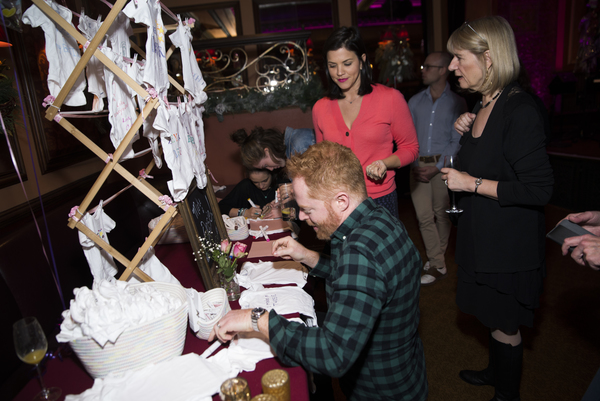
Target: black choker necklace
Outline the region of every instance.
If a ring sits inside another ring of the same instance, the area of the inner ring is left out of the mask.
[[[496,95],[494,95],[492,99],[485,104],[485,105],[480,108],[483,109],[489,106],[491,102],[497,99],[502,92],[504,88],[503,89],[499,91]],[[480,101],[480,104],[482,104],[482,101]]]

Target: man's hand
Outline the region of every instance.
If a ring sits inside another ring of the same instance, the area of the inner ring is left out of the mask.
[[[571,258],[580,265],[584,266],[588,266],[595,270],[600,270],[600,211],[587,211],[581,213],[569,214],[564,218],[583,227],[594,235],[587,234],[585,235],[567,238],[564,241],[561,248],[563,256],[568,253],[570,247],[575,247],[571,252]]]
[[[457,119],[454,125],[455,130],[462,136],[465,133],[469,131],[476,117],[476,115],[472,113],[465,113],[460,116]]]
[[[413,167],[412,171],[415,179],[420,182],[428,183],[436,174],[440,173],[440,170],[435,166],[427,166],[423,167]]]
[[[586,212],[570,214],[564,217],[574,223],[579,225],[593,234],[600,236],[600,211],[586,211]]]
[[[295,261],[302,263],[312,268],[317,264],[320,256],[317,252],[309,250],[303,246],[297,241],[290,236],[286,236],[272,242],[272,252],[273,256],[280,257],[287,260],[292,259]]]
[[[251,317],[251,309],[239,309],[235,310],[232,310],[225,315],[222,319],[215,324],[209,336],[208,341],[210,342],[217,338],[224,343],[231,340],[238,332],[249,332],[253,331]]]
[[[595,236],[588,234],[585,235],[567,238],[563,241],[562,250],[563,255],[567,254],[569,247],[575,247],[571,252],[571,258],[578,264],[584,266],[588,266],[595,270],[600,270],[600,237]]]

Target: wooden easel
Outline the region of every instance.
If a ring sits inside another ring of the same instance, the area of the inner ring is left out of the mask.
[[[53,103],[47,110],[45,116],[49,121],[54,120],[64,128],[102,160],[106,162],[106,165],[73,216],[69,220],[67,225],[71,228],[77,228],[127,268],[118,279],[126,282],[132,274],[142,281],[153,281],[153,279],[141,270],[138,266],[150,247],[154,246],[158,241],[171,220],[177,213],[177,206],[173,204],[168,204],[158,198],[163,195],[142,177],[136,177],[119,164],[120,158],[142,125],[144,120],[143,116],[148,116],[152,110],[160,106],[159,99],[150,97],[149,93],[103,53],[98,48],[109,29],[128,0],[117,0],[96,34],[87,47],[76,66]],[[111,157],[65,118],[58,114],[60,108],[79,76],[93,55],[138,94],[147,101],[145,106]],[[140,248],[132,260],[129,260],[92,231],[80,221],[100,189],[114,170],[158,206],[165,211],[159,222]],[[63,29],[83,45],[88,42],[86,38],[70,24],[66,21],[43,0],[31,0],[34,4]],[[184,95],[185,89],[169,76],[170,83]],[[145,170],[148,174],[154,166],[154,158]],[[168,56],[172,55],[175,45],[169,49]],[[136,46],[138,52],[145,58],[144,52]]]

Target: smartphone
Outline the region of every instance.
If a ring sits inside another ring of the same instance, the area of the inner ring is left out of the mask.
[[[547,238],[551,239],[561,245],[563,244],[565,238],[566,238],[588,234],[593,234],[580,226],[570,221],[565,219],[563,220],[546,235]]]

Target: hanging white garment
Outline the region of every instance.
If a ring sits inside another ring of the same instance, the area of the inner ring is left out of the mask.
[[[157,114],[154,123],[154,128],[160,132],[161,143],[165,161],[172,173],[172,179],[167,184],[174,201],[179,202],[183,200],[187,194],[189,186],[194,177],[190,162],[187,158],[187,152],[182,146],[182,142],[180,127],[178,121],[179,117],[178,112],[176,107],[169,107],[164,105],[157,109]]]
[[[208,99],[204,90],[206,83],[196,60],[192,45],[192,35],[189,26],[183,24],[180,18],[177,30],[169,36],[172,43],[180,49],[184,84],[184,89],[192,95],[195,104],[199,105],[204,103]]]
[[[157,168],[162,168],[163,163],[160,148],[160,132],[154,128],[154,123],[156,116],[156,109],[152,108],[148,114],[144,114],[142,128],[143,136],[148,140],[154,159]],[[145,65],[138,62],[137,74],[134,78],[138,84],[143,85],[143,76]],[[140,111],[143,112],[147,102],[143,97],[138,94],[137,99]]]
[[[165,95],[169,85],[165,45],[165,28],[162,21],[161,9],[160,2],[156,0],[132,0],[124,7],[123,12],[137,23],[143,24],[147,26],[146,57],[146,61],[143,81],[148,84],[156,90],[160,98]]]
[[[204,162],[206,159],[206,154],[205,139],[204,126],[202,118],[202,114],[204,107],[200,105],[190,104],[189,114],[191,131],[195,138],[197,151],[200,156],[200,168],[198,174],[196,174],[197,186],[200,188],[204,188],[207,183],[207,176]]]
[[[133,33],[129,18],[121,11],[107,32],[108,41],[113,52],[117,53],[125,57],[131,57],[131,46],[129,38]]]
[[[94,95],[95,97],[92,108],[92,111],[97,112],[102,111],[104,107],[104,99],[106,96],[104,74],[104,64],[93,55],[86,66],[86,74],[88,82],[88,91]],[[95,20],[85,15],[83,11],[82,11],[80,16],[78,28],[84,35],[89,42],[94,38],[102,23],[100,15],[97,20]],[[104,46],[106,42],[105,40],[99,45]]]
[[[117,148],[132,126],[137,117],[136,108],[132,96],[131,88],[122,80],[109,69],[105,67],[105,79],[108,98],[109,121],[111,125],[110,137],[114,147]],[[122,56],[113,52],[108,47],[101,50],[124,72],[128,72],[130,67],[123,60]],[[133,143],[140,138],[137,132],[127,146],[120,159],[124,160],[133,158],[135,153],[132,148]]]
[[[206,156],[205,152],[200,150],[199,141],[196,129],[195,120],[195,114],[190,110],[194,107],[192,103],[186,102],[179,105],[180,121],[185,131],[187,138],[186,145],[191,165],[192,171],[196,179],[196,183],[199,188],[205,188],[207,181],[204,163]]]
[[[80,231],[78,234],[80,243],[83,247],[83,251],[88,262],[94,281],[110,280],[114,280],[114,276],[118,271],[113,257],[105,250],[101,248],[93,241]],[[81,220],[83,224],[108,244],[109,242],[107,234],[116,227],[116,223],[107,215],[103,211],[103,202],[100,200],[99,205],[93,215],[86,213]]]
[[[49,65],[47,84],[51,96],[57,97],[66,81],[67,81],[80,59],[80,51],[76,40],[62,29],[59,29],[58,25],[35,5],[31,5],[25,12],[22,17],[22,22],[33,27],[41,27],[44,31],[46,46],[46,55]],[[82,106],[86,104],[86,99],[84,93],[86,85],[84,75],[82,71],[63,103],[69,106]],[[50,0],[45,2],[68,23],[72,25],[72,14],[70,10]]]

